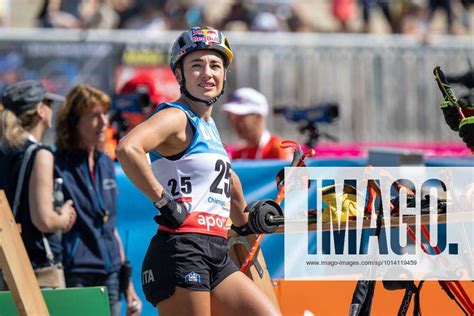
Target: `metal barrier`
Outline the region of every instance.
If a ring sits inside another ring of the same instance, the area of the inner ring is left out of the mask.
[[[470,37],[455,37],[445,36],[433,37],[430,44],[426,45],[411,37],[392,35],[287,33],[229,33],[228,37],[235,51],[235,64],[231,67],[226,86],[226,94],[239,87],[251,86],[265,94],[272,106],[287,105],[299,105],[305,107],[327,101],[337,101],[340,105],[340,117],[338,121],[322,129],[335,135],[342,141],[386,141],[415,142],[449,140],[459,138],[445,124],[438,107],[441,97],[433,78],[432,69],[439,64],[447,73],[462,73],[468,69],[467,57],[474,56],[474,46]],[[61,67],[60,58],[82,59],[75,76],[59,84],[63,88],[69,88],[80,81],[92,83],[113,93],[115,71],[122,62],[124,49],[131,46],[160,51],[163,57],[179,32],[114,31],[94,30],[82,31],[26,29],[2,29],[0,33],[0,55],[9,50],[16,50],[21,55],[29,55],[29,70],[37,71],[36,75],[45,75],[39,72],[48,58],[56,61],[56,67]],[[286,122],[284,118],[270,115],[268,123],[270,130],[287,138],[302,139],[298,134],[296,124]],[[228,141],[236,140],[223,114],[215,111],[216,122],[221,128],[223,138]],[[455,88],[459,95],[466,92],[460,87]]]

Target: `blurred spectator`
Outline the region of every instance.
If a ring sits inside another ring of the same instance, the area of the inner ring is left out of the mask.
[[[0,189],[4,190],[16,221],[22,225],[22,232],[21,236],[29,258],[37,276],[40,287],[65,288],[64,275],[62,265],[62,254],[61,241],[55,232],[60,230],[69,231],[76,221],[76,214],[71,199],[60,205],[53,205],[53,167],[54,159],[50,148],[41,144],[40,141],[46,130],[52,126],[52,103],[55,99],[59,101],[65,98],[47,92],[39,81],[27,80],[8,85],[2,96],[2,103],[6,109],[0,111],[0,176]],[[0,279],[0,290],[4,290],[2,282]]]
[[[278,5],[275,9],[276,16],[284,20],[285,20],[288,30],[292,32],[305,32],[312,31],[311,26],[306,22],[301,13],[301,7],[299,7],[295,4],[291,5]]]
[[[185,15],[188,26],[189,27],[202,25],[206,25],[211,24],[207,22],[207,20],[206,15],[203,7],[198,5],[196,5],[188,8]]]
[[[128,29],[141,29],[155,31],[163,30],[167,29],[167,27],[163,13],[163,7],[164,1],[160,1],[142,0],[141,4],[136,6],[135,15],[128,18],[128,20],[122,23],[122,27]]]
[[[186,29],[193,26],[207,25],[208,23],[203,7],[199,5],[195,5],[174,0],[168,0],[165,6],[164,11],[166,22],[168,29],[173,30],[179,30]]]
[[[273,13],[269,12],[258,12],[252,22],[251,31],[264,32],[274,32],[287,30],[287,27],[284,27],[277,17]]]
[[[250,6],[248,1],[240,0],[236,0],[231,7],[227,16],[221,22],[222,27],[226,29],[241,31],[275,32],[280,31],[289,31],[294,32],[309,31],[310,29],[294,5],[283,4],[279,3],[263,3]]]
[[[428,24],[431,24],[434,14],[438,9],[440,9],[445,12],[446,18],[446,32],[451,34],[455,34],[459,32],[459,30],[454,29],[454,16],[452,4],[452,0],[429,0],[428,5],[429,3],[428,14]]]
[[[140,13],[141,7],[137,4],[141,1],[137,0],[111,0],[111,3],[113,8],[118,15],[119,17],[119,22],[117,26],[117,28],[124,28],[124,26],[128,21],[131,18]]]
[[[400,33],[413,35],[423,37],[426,30],[426,10],[419,1],[409,1],[403,5],[401,9],[400,20]]]
[[[11,51],[0,54],[0,95],[7,86],[16,82],[21,79],[20,68],[22,66],[23,62],[21,55],[18,52]]]
[[[280,147],[281,140],[277,135],[272,135],[266,128],[265,120],[269,110],[269,106],[266,97],[259,92],[251,88],[240,88],[234,92],[227,103],[223,105],[222,111],[227,112],[232,126],[239,138],[245,141],[245,145],[229,153],[232,159],[291,159],[291,152]]]
[[[466,30],[470,30],[471,25],[471,21],[472,15],[469,13],[473,5],[474,7],[474,0],[461,0],[464,10],[463,9],[461,20],[462,18],[462,23]]]
[[[63,235],[65,277],[67,287],[107,286],[111,316],[121,316],[120,285],[121,279],[120,274],[126,258],[116,226],[117,190],[114,163],[100,148],[105,140],[106,130],[108,123],[108,113],[111,104],[110,99],[103,91],[86,84],[78,84],[68,94],[64,105],[59,111],[57,123],[57,134],[55,158],[55,172],[64,179],[65,195],[73,200],[77,215],[77,222],[69,232]],[[141,303],[135,292],[133,283],[123,279],[128,286],[125,292],[127,303],[127,315],[140,315]],[[137,302],[135,308],[133,302]]]
[[[245,0],[235,0],[230,9],[227,15],[223,19],[221,23],[221,28],[226,29],[234,29],[237,24],[240,31],[245,31],[250,30],[252,23],[256,13],[247,6]]]
[[[392,32],[395,32],[395,24],[393,15],[390,8],[390,0],[362,0],[363,12],[363,32],[369,33],[371,30],[371,12],[375,5],[379,6],[383,13],[390,27]],[[447,0],[445,1],[451,1]]]
[[[348,32],[348,27],[347,23],[354,17],[355,13],[355,5],[354,0],[333,0],[332,3],[332,11],[334,16],[340,23],[340,31],[344,32]]]
[[[38,16],[39,25],[43,27],[62,28],[115,28],[119,22],[119,16],[114,10],[109,0],[83,0],[73,1],[51,0],[45,0]]]

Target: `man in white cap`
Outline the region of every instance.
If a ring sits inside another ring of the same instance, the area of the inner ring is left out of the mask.
[[[281,138],[270,133],[266,128],[265,120],[269,110],[269,106],[266,97],[262,94],[254,89],[250,88],[240,88],[235,91],[229,99],[228,103],[223,105],[222,110],[228,113],[229,119],[233,128],[241,139],[245,141],[246,145],[230,153],[231,159],[291,159],[291,152],[280,147]]]

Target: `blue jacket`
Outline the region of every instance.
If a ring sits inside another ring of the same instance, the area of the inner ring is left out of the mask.
[[[39,145],[32,153],[28,164],[26,170],[23,182],[19,205],[16,216],[16,221],[21,224],[22,228],[21,236],[30,260],[34,269],[51,265],[46,256],[41,233],[32,222],[29,207],[29,181],[37,152],[41,149],[50,150],[48,146]],[[4,190],[11,208],[12,208],[18,181],[20,167],[27,149],[33,142],[28,140],[19,150],[0,152],[0,190]],[[49,233],[44,234],[48,241],[53,254],[55,263],[60,262],[62,258],[61,247],[61,243],[55,234]]]
[[[96,150],[94,158],[96,163],[93,178],[89,171],[87,153],[82,151],[67,153],[58,150],[55,154],[55,176],[64,179],[63,189],[65,200],[72,199],[74,203],[73,205],[77,213],[77,219],[71,231],[63,235],[63,261],[66,273],[93,273],[106,274],[120,270],[121,262],[119,245],[114,233],[116,221],[117,188],[115,178],[114,162],[104,153]]]

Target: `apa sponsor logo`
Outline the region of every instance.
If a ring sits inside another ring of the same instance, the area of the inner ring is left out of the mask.
[[[225,223],[227,222],[220,217],[216,216],[208,216],[201,214],[197,216],[197,220],[198,224],[202,226],[205,226],[207,231],[211,231],[211,228],[218,227],[216,228],[222,229],[225,227]]]

